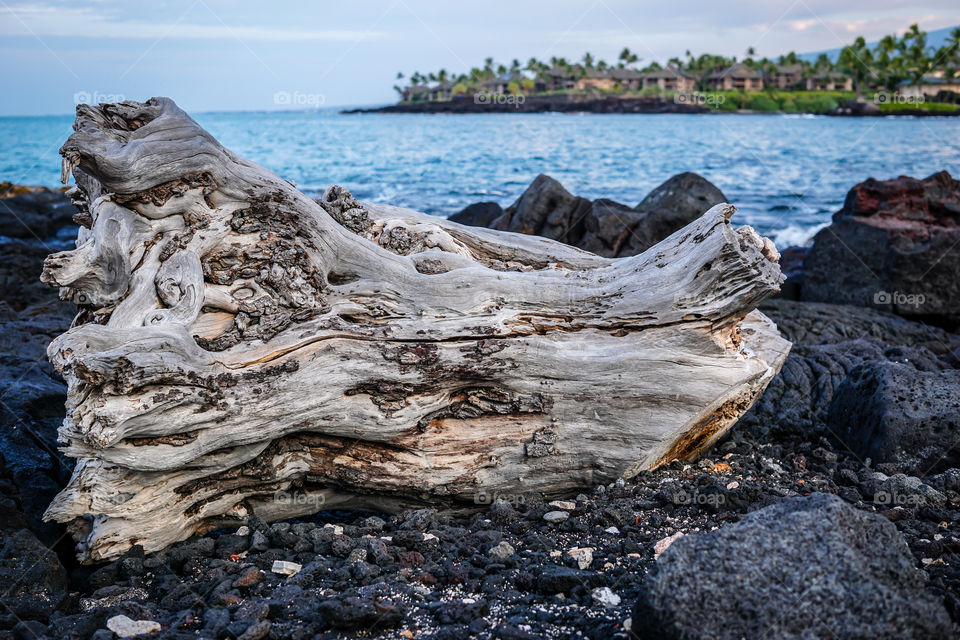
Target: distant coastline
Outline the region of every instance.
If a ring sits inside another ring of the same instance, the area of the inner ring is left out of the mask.
[[[823,92],[810,92],[810,97],[784,101],[777,101],[777,95],[766,92],[754,92],[729,96],[724,93],[693,93],[677,94],[672,97],[657,97],[562,93],[537,96],[514,96],[498,94],[464,96],[442,101],[402,102],[388,106],[342,109],[341,114],[407,114],[412,113],[435,114],[524,113],[629,113],[658,114],[663,113],[702,114],[706,113],[775,114],[793,113],[840,116],[918,116],[947,117],[960,115],[960,106],[943,104],[932,110],[931,104],[909,105],[899,104],[883,105],[856,99],[850,94],[837,92],[836,96]]]
[[[344,114],[367,113],[532,113],[555,112],[628,113],[705,113],[711,111],[706,105],[681,103],[659,98],[633,97],[551,95],[547,96],[518,96],[512,100],[497,100],[495,95],[485,99],[476,99],[472,96],[457,98],[441,102],[405,102],[381,107],[341,110]]]

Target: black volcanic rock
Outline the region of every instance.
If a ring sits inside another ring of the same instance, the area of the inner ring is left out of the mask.
[[[74,225],[72,217],[78,211],[62,191],[39,187],[23,187],[0,182],[0,235],[15,238],[45,240],[55,235],[61,228]]]
[[[46,622],[67,596],[67,575],[56,554],[44,545],[26,528],[12,529],[0,529],[0,580],[4,586],[0,601],[5,613],[11,613],[19,620],[34,620]]]
[[[477,202],[468,206],[459,212],[449,217],[450,221],[470,226],[486,227],[503,213],[502,207],[497,202]]]
[[[538,235],[576,246],[583,240],[585,219],[593,204],[589,200],[573,196],[556,180],[542,173],[536,178],[515,203],[506,209],[501,216],[488,225],[494,229],[534,235]]]
[[[860,458],[871,458],[876,462],[899,462],[918,469],[922,473],[933,473],[951,467],[960,467],[960,370],[934,371],[919,371],[913,366],[896,362],[873,363],[857,366],[838,388],[830,407],[827,421],[836,434]]]
[[[924,573],[915,567],[913,557],[894,524],[880,515],[859,511],[832,494],[815,493],[807,497],[790,499],[747,515],[738,522],[707,533],[697,533],[679,538],[663,554],[647,579],[632,616],[632,633],[639,639],[726,640],[777,638],[786,640],[825,637],[879,640],[933,639],[954,637],[955,630],[941,602],[926,591]]]
[[[960,220],[960,183],[944,171],[921,180],[903,176],[885,181],[870,179],[853,187],[847,195],[843,208],[834,215],[831,226],[819,232],[805,261],[802,299],[877,307],[957,331],[960,326]]]
[[[709,208],[720,203],[727,202],[726,197],[717,187],[701,176],[692,172],[685,172],[673,176],[650,192],[636,208],[642,211],[667,210],[675,212],[679,217],[692,220],[699,216]]]
[[[696,219],[712,206],[727,200],[719,189],[697,174],[687,172],[674,176],[655,189],[635,209],[608,199],[589,200],[572,195],[556,179],[540,174],[514,204],[507,208],[496,218],[489,220],[498,207],[495,203],[477,203],[456,214],[450,220],[465,224],[546,237],[607,257],[624,257],[640,253]]]
[[[0,493],[23,514],[24,522],[42,541],[51,544],[59,537],[62,530],[58,524],[41,522],[42,513],[69,475],[72,464],[58,453],[57,430],[63,420],[66,386],[46,358],[46,349],[53,338],[67,330],[76,311],[74,305],[59,300],[56,290],[41,283],[39,279],[46,254],[66,248],[65,242],[43,235],[38,240],[33,234],[50,234],[72,224],[71,217],[77,210],[60,191],[13,186],[5,183],[0,186],[0,236],[7,236],[0,243],[0,402],[0,467],[6,480]]]
[[[941,329],[876,310],[859,307],[773,299],[762,304],[759,309],[776,322],[781,333],[794,344],[781,370],[755,404],[740,420],[740,426],[767,432],[819,435],[833,439],[840,437],[862,459],[869,455],[876,460],[922,461],[922,449],[944,445],[945,433],[956,432],[957,427],[936,418],[950,418],[953,404],[933,400],[955,389],[956,372],[960,364],[960,337]],[[928,396],[929,404],[909,390],[913,381],[940,390],[940,396]],[[878,385],[895,370],[901,387],[891,383]],[[914,438],[900,441],[890,435],[911,432]],[[919,415],[914,413],[913,402],[924,402]]]

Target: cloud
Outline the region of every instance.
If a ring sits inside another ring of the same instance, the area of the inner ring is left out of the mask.
[[[73,37],[123,39],[239,39],[245,41],[287,42],[347,42],[385,38],[387,34],[381,31],[353,29],[302,29],[250,24],[240,25],[227,23],[203,1],[194,2],[174,21],[117,20],[107,12],[96,12],[90,7],[57,7],[37,4],[0,7],[0,36]],[[13,18],[2,18],[5,14]]]
[[[811,19],[793,20],[788,22],[788,27],[794,31],[798,31],[801,32],[806,30],[819,24],[819,20],[815,19]]]

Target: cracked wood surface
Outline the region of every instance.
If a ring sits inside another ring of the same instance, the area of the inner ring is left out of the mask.
[[[71,329],[52,343],[47,354],[68,382],[67,414],[59,434],[67,454],[79,460],[72,479],[47,510],[47,518],[70,523],[82,561],[101,561],[140,543],[150,553],[197,532],[242,521],[254,513],[273,520],[333,507],[393,510],[416,505],[471,507],[479,493],[564,495],[700,452],[717,440],[756,399],[782,363],[790,346],[755,306],[780,288],[778,254],[770,241],[729,223],[735,207],[720,205],[641,255],[610,260],[541,238],[463,226],[410,210],[360,202],[336,185],[315,202],[288,182],[225,149],[167,98],[79,107],[75,130],[61,150],[64,180],[72,173],[78,187],[71,192],[83,215],[76,249],[49,256],[41,278],[81,307]]]

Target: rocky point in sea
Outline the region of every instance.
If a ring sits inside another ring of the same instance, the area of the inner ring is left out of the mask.
[[[77,565],[63,532],[39,519],[48,499],[67,478],[70,463],[56,452],[55,431],[63,415],[64,387],[42,357],[47,342],[69,325],[73,309],[36,281],[44,252],[23,238],[18,249],[0,252],[4,393],[0,551],[1,637],[105,640],[145,629],[151,638],[569,638],[865,637],[936,638],[956,636],[960,612],[960,472],[956,455],[960,336],[854,299],[847,305],[780,298],[761,306],[795,345],[778,377],[732,431],[699,461],[673,464],[551,503],[536,494],[481,495],[475,513],[442,513],[427,508],[394,515],[328,511],[297,520],[269,524],[255,518],[238,528],[209,532],[149,555],[136,546],[116,561],[90,567]],[[618,244],[615,239],[655,210],[695,216],[722,194],[703,179],[686,173],[674,181],[703,186],[687,210],[684,190],[663,189],[650,207],[616,209],[624,222],[618,229],[594,202],[580,202],[544,178],[498,222],[594,245],[609,255],[623,255],[671,228],[670,222]],[[58,225],[71,225],[68,200],[56,193],[44,242],[54,247]],[[556,208],[535,195],[555,198]]]

